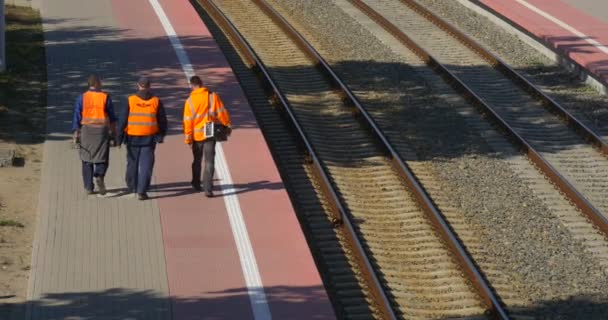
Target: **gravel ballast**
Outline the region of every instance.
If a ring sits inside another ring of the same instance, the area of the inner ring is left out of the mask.
[[[488,49],[494,54],[523,74],[536,85],[541,88],[565,108],[571,112],[587,125],[591,127],[605,139],[608,139],[608,96],[600,94],[563,67],[552,62],[546,57],[513,35],[507,32],[486,18],[461,5],[456,1],[434,0],[415,0],[439,16],[458,28]]]
[[[579,240],[575,239],[534,188],[521,175],[532,176],[540,184],[548,184],[507,141],[495,132],[479,115],[432,72],[422,65],[414,62],[414,56],[400,49],[398,54],[361,25],[362,20],[355,20],[343,10],[349,8],[347,1],[299,0],[282,0],[271,2],[282,11],[332,65],[370,111],[414,171],[431,175],[418,177],[444,213],[453,211],[467,222],[463,225],[454,226],[455,231],[468,234],[465,241],[480,265],[497,269],[486,272],[509,282],[496,289],[508,305],[514,313],[543,317],[558,315],[568,318],[582,317],[593,318],[608,312],[608,279],[599,262]],[[536,65],[543,63],[542,56],[530,57],[528,52],[513,52],[513,59]],[[552,197],[560,201],[565,201],[553,190]],[[427,1],[446,5],[450,1]],[[587,99],[573,94],[577,102]],[[475,241],[481,243],[482,248],[475,248]],[[589,90],[590,97],[601,98]],[[502,41],[502,46],[508,48],[512,46]],[[438,187],[428,187],[436,182]]]

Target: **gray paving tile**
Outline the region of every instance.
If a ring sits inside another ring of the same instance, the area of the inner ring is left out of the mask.
[[[126,60],[126,49],[121,40],[121,31],[116,27],[109,1],[47,0],[40,3],[44,22],[49,82],[48,103],[47,140],[45,144],[39,203],[39,216],[28,293],[28,319],[170,319],[170,310],[159,211],[155,201],[140,202],[132,197],[106,197],[86,196],[83,191],[80,173],[80,161],[76,152],[68,142],[73,103],[77,95],[86,88],[86,79],[89,73],[98,72],[105,80],[105,89],[111,92],[118,109],[130,90],[134,76],[134,64]],[[106,183],[110,190],[123,187],[126,151],[113,149]]]

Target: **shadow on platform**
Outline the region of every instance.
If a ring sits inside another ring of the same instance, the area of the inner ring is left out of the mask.
[[[151,78],[152,92],[160,97],[166,109],[169,122],[169,135],[182,135],[182,118],[184,101],[188,98],[190,90],[180,64],[176,58],[159,60],[158,57],[175,57],[174,52],[167,37],[142,37],[132,34],[131,30],[80,26],[72,28],[54,26],[68,21],[44,20],[47,57],[69,57],[71,52],[80,51],[82,61],[73,61],[68,58],[64,59],[47,58],[48,86],[54,90],[49,96],[47,115],[47,139],[54,140],[68,139],[73,115],[73,108],[76,98],[87,89],[86,80],[91,73],[96,73],[101,77],[104,91],[108,92],[112,98],[117,116],[127,105],[127,97],[136,91],[135,83],[142,74]],[[235,129],[254,128],[258,125],[241,111],[241,101],[235,99],[238,93],[230,92],[223,92],[222,88],[235,82],[234,78],[227,77],[220,71],[213,71],[214,62],[205,61],[204,55],[193,55],[197,50],[216,51],[215,41],[206,37],[179,37],[185,49],[190,53],[192,62],[197,67],[196,71],[211,90],[218,92],[230,110]],[[101,56],[98,52],[106,53]],[[90,51],[90,58],[86,57]]]
[[[230,195],[234,195],[263,190],[280,190],[284,189],[284,184],[281,182],[272,182],[265,180],[258,181],[247,183],[227,185],[217,184],[214,185],[214,191],[215,197],[221,197]],[[150,191],[151,195],[149,199],[172,198],[197,193],[202,193],[194,190],[189,182],[175,182],[173,183],[155,184],[150,187]]]
[[[72,107],[76,98],[86,87],[86,78],[92,71],[103,77],[104,89],[112,95],[117,114],[126,106],[127,96],[133,92],[136,79],[142,74],[149,75],[152,80],[152,91],[158,95],[165,104],[169,121],[169,135],[181,135],[183,103],[189,92],[184,74],[177,59],[157,60],[162,56],[171,57],[176,56],[167,37],[144,37],[131,34],[131,30],[78,27],[74,28],[58,28],[45,32],[48,56],[56,57],[78,49],[84,57],[88,52],[107,51],[107,56],[100,60],[89,59],[85,65],[79,65],[69,60],[48,60],[48,74],[62,75],[49,78],[49,87],[64,93],[50,95],[47,126],[47,139],[67,139],[71,125]],[[454,103],[454,95],[440,90],[427,82],[429,69],[405,64],[371,61],[344,61],[334,64],[334,68],[360,98],[363,104],[378,122],[389,118],[381,126],[386,131],[401,132],[388,137],[395,144],[406,143],[413,146],[419,160],[461,157],[465,155],[481,155],[496,156],[491,150],[470,143],[470,137],[478,135],[468,124],[469,120],[478,121],[482,117],[479,113],[463,114],[451,107]],[[222,92],[222,87],[235,84],[236,79],[217,74],[211,70],[203,80],[211,83],[211,89],[220,93],[229,109],[235,129],[257,128],[257,123],[243,110],[234,92]],[[199,74],[205,69],[215,67],[214,63],[205,60],[203,53],[218,53],[214,40],[202,37],[185,36],[180,38]],[[310,71],[308,66],[270,68],[272,74],[302,74]],[[551,153],[578,146],[577,140],[567,140],[563,144],[539,151]],[[459,67],[456,73],[472,75],[485,71],[483,66]],[[608,132],[608,108],[602,108],[595,115]],[[372,97],[380,95],[390,95],[393,101],[389,104]],[[308,93],[321,96],[327,92],[316,91],[319,86],[311,86]],[[354,159],[352,163],[341,163],[347,166],[359,166],[361,162]],[[586,97],[584,103],[603,104],[601,100],[590,102]],[[561,68],[557,67],[547,78],[555,76]],[[537,127],[546,126],[551,131],[551,124],[537,123]],[[46,20],[46,24],[61,23]],[[400,87],[395,87],[395,81],[401,83]],[[572,102],[583,103],[571,97]]]
[[[236,288],[217,292],[207,292],[196,298],[168,298],[146,290],[111,289],[94,292],[74,292],[49,294],[38,300],[31,301],[28,306],[24,304],[4,305],[6,311],[9,307],[15,317],[23,316],[28,307],[31,313],[31,320],[69,319],[90,320],[98,319],[115,320],[183,319],[194,320],[219,320],[234,319],[240,314],[239,320],[253,319],[247,288]],[[325,289],[318,286],[306,287],[275,286],[264,289],[274,319],[327,319],[326,315],[314,310],[324,310]],[[594,297],[581,296],[563,300],[551,300],[538,302],[536,307],[512,306],[518,311],[512,311],[510,316],[522,316],[557,319],[604,319],[597,310],[608,310],[608,303],[597,303]],[[303,317],[293,316],[299,314]]]
[[[247,183],[238,183],[230,185],[214,184],[214,188],[215,197],[221,197],[230,195],[234,195],[263,190],[283,190],[285,187],[282,182],[271,182],[267,180],[258,181]],[[152,184],[148,192],[151,199],[171,198],[189,195],[199,193],[202,195],[202,192],[196,191],[192,188],[191,184],[188,180],[187,182],[177,182],[157,184]],[[116,198],[128,196],[130,193],[126,187],[120,187],[107,189],[105,198]]]
[[[71,319],[86,320],[102,319],[111,320],[127,319],[134,320],[166,319],[217,320],[236,319],[241,320],[252,319],[251,306],[247,288],[236,288],[223,291],[202,293],[197,297],[190,298],[164,297],[154,292],[143,290],[132,290],[118,288],[101,291],[91,292],[74,292],[49,294],[38,300],[32,301],[28,304],[16,304],[11,306],[13,315],[25,315],[28,308],[31,316],[29,320]],[[274,319],[328,319],[326,312],[326,298],[325,289],[319,286],[307,287],[274,286],[264,289]]]

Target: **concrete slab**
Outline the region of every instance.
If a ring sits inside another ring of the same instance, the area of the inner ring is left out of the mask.
[[[261,301],[255,299],[263,294],[274,319],[333,319],[333,312],[290,202],[260,130],[234,75],[208,31],[188,1],[106,0],[102,1],[46,0],[41,3],[45,33],[49,82],[47,139],[45,143],[38,224],[28,296],[29,300],[28,319],[250,319]],[[142,74],[152,78],[153,91],[163,100],[167,109],[170,126],[166,142],[157,147],[157,161],[150,201],[141,202],[120,194],[125,166],[125,150],[112,150],[107,183],[114,193],[104,198],[83,195],[78,154],[70,147],[69,134],[73,103],[77,95],[86,88],[86,77],[93,72],[100,75],[118,110],[126,107],[126,98],[134,89],[135,80]],[[191,152],[182,142],[181,121],[183,102],[189,92],[184,71],[153,7],[163,7],[195,69],[215,91],[219,91],[233,116],[235,130],[230,142],[218,152],[224,167],[218,168],[217,185],[222,190],[215,199],[207,199],[189,188]],[[244,274],[249,273],[253,262],[259,267],[259,282],[250,282]],[[254,254],[244,257],[242,253],[242,240],[249,237]],[[242,211],[241,224],[235,227],[234,207]]]
[[[109,1],[52,0],[41,3],[46,47],[48,79],[48,104],[47,135],[45,144],[39,203],[39,214],[28,293],[27,319],[170,319],[170,308],[158,205],[154,202],[140,202],[132,198],[116,196],[119,189],[124,186],[125,151],[112,150],[110,167],[106,182],[107,186],[114,191],[113,197],[102,198],[84,195],[79,158],[76,150],[71,148],[70,135],[73,105],[77,95],[86,89],[86,78],[92,72],[102,76],[105,87],[113,96],[117,107],[124,106],[125,96],[132,88],[133,67],[125,57],[129,52],[123,41],[122,31],[117,28]]]
[[[507,2],[499,0],[474,0],[502,16],[537,39],[556,52],[566,61],[572,61],[580,66],[586,72],[580,72],[584,76],[589,75],[594,79],[588,82],[604,94],[608,94],[608,22],[597,18],[590,14],[576,8],[561,0],[526,0]],[[600,10],[606,6],[596,1],[593,8]]]

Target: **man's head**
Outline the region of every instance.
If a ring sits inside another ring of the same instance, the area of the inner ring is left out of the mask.
[[[200,77],[198,76],[192,76],[189,81],[190,84],[192,89],[197,89],[201,87],[202,87],[203,83]]]
[[[150,88],[150,80],[146,77],[140,77],[137,83],[138,89],[141,90],[146,90]]]
[[[88,84],[89,88],[100,89],[101,87],[101,81],[97,75],[93,74],[89,76],[88,80]]]

